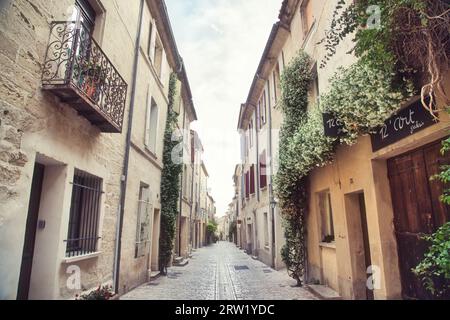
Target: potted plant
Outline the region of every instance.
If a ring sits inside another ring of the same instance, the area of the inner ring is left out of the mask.
[[[84,294],[78,295],[77,294],[75,300],[115,300],[117,296],[113,290],[111,285],[103,285],[105,286],[98,285],[100,286],[96,289]]]
[[[98,97],[101,91],[102,86],[105,82],[106,76],[105,72],[100,65],[93,62],[89,60],[84,60],[80,59],[80,62],[75,64],[74,69],[73,78],[76,82],[77,86],[90,98],[95,101]]]

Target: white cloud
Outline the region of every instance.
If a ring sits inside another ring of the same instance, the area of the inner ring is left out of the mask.
[[[223,215],[233,196],[232,176],[235,166],[239,161],[239,139],[237,133],[237,126],[240,104],[245,102],[254,75],[272,26],[276,22],[282,0],[166,0],[167,5],[178,48],[185,62],[199,121],[193,124],[193,128],[198,131],[205,149],[204,159],[210,176],[209,186],[216,201],[218,215]]]

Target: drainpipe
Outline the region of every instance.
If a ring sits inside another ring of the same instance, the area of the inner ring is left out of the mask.
[[[193,195],[194,189],[194,176],[195,172],[194,171],[195,165],[195,134],[194,134],[192,139],[194,139],[193,142],[192,140],[190,145],[191,149],[191,153],[192,151],[194,155],[194,163],[191,163],[192,170],[191,181],[190,203],[191,204],[190,209],[190,230],[189,239],[191,247],[191,251],[192,251],[193,245],[193,221],[192,221],[194,202],[194,193]],[[189,131],[189,136],[191,139],[190,133]],[[192,147],[192,142],[194,147],[193,149]],[[192,153],[191,155],[191,160],[192,158]]]
[[[259,202],[260,200],[260,189],[259,160],[259,137],[258,135],[260,131],[259,129],[260,123],[260,114],[258,114],[258,107],[256,107],[255,110],[255,143],[256,149],[255,147],[256,153],[256,161],[255,165],[256,169],[255,171],[257,183],[256,188],[257,201]],[[260,109],[259,112],[261,111]]]
[[[114,289],[115,293],[119,294],[120,265],[121,255],[121,245],[123,224],[124,210],[128,177],[129,160],[131,141],[131,137],[134,105],[136,93],[137,73],[138,66],[139,50],[141,35],[142,23],[144,0],[141,0],[140,4],[139,15],[138,28],[136,36],[134,59],[132,74],[132,81],[130,102],[128,122],[126,138],[125,154],[120,187],[120,201],[118,222],[118,226],[116,234],[116,246],[113,277],[114,279]]]
[[[269,180],[270,178],[269,187],[269,200],[271,211],[272,229],[271,227],[272,239],[271,243],[272,259],[272,268],[276,268],[276,250],[275,217],[275,202],[273,192],[273,171],[272,136],[272,127],[271,108],[270,103],[271,99],[270,92],[269,88],[268,93],[269,97],[268,98],[269,103],[268,114],[269,131],[268,138],[268,145],[269,149],[268,151],[270,164],[270,171]]]
[[[179,214],[179,221],[178,226],[179,224],[178,237],[178,255],[181,256],[181,236],[182,232],[181,227],[182,211],[183,199],[183,191],[184,175],[182,172],[180,182],[181,180],[180,187],[180,198],[179,203],[180,207]],[[183,105],[184,106],[183,111],[183,146],[182,150],[183,168],[183,173],[184,171],[184,143],[184,132],[185,128],[186,116],[185,106]],[[180,91],[180,95],[181,97],[181,93]]]

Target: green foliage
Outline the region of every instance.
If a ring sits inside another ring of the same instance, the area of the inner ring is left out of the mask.
[[[412,270],[422,282],[427,290],[437,297],[448,297],[450,294],[450,223],[449,221],[437,230],[434,234],[425,236],[422,238],[429,242],[430,246],[422,261]],[[437,179],[447,186],[450,181],[450,165],[442,165],[440,173],[430,178]],[[450,205],[450,189],[446,188],[439,199],[446,205]],[[450,137],[442,141],[442,146],[441,153],[444,154],[450,151]]]
[[[321,97],[321,105],[325,111],[333,114],[344,125],[343,130],[344,134],[341,138],[341,142],[349,144],[354,143],[359,135],[369,133],[380,125],[395,112],[400,109],[401,103],[414,94],[412,82],[405,82],[405,87],[397,89],[393,88],[394,74],[384,69],[377,70],[360,61],[347,68],[339,68],[337,73],[330,80],[331,85],[329,91]]]
[[[436,179],[442,182],[443,184],[448,185],[450,182],[450,165],[442,165],[441,168],[441,172],[438,174],[432,177],[432,179]],[[450,205],[450,189],[446,188],[440,198],[440,199],[444,204],[449,205]],[[444,154],[450,151],[450,137],[449,137],[442,142],[442,146],[441,153]]]
[[[99,286],[97,289],[90,292],[86,294],[83,294],[79,296],[77,294],[76,299],[77,300],[108,300],[112,298],[115,294],[113,290],[111,285],[105,285],[103,286]]]
[[[290,274],[300,285],[304,270],[307,203],[307,175],[312,169],[325,165],[331,161],[337,140],[324,135],[322,112],[326,111],[332,113],[343,125],[344,135],[340,138],[340,142],[350,144],[354,143],[359,134],[368,134],[385,121],[391,114],[399,109],[401,103],[411,96],[413,91],[412,86],[408,82],[403,88],[393,89],[394,75],[385,69],[376,71],[367,65],[359,62],[346,69],[340,69],[336,75],[332,78],[329,92],[321,97],[321,106],[312,106],[308,112],[308,89],[312,79],[310,71],[311,60],[304,52],[300,52],[285,69],[281,77],[283,123],[281,128],[279,154],[279,167],[275,180],[275,187],[285,222],[285,232],[286,244],[282,250],[282,256]]]
[[[279,163],[279,169],[275,179],[277,195],[281,203],[289,202],[292,196],[292,192],[296,187],[297,183],[313,169],[325,165],[331,160],[334,148],[334,139],[324,135],[324,132],[321,107],[314,105],[309,112],[305,112],[304,118],[297,125],[294,132],[289,136],[284,136],[281,144],[280,142]]]
[[[175,72],[170,75],[169,90],[169,103],[164,138],[163,161],[163,167],[161,181],[161,219],[160,228],[159,251],[159,265],[161,273],[166,274],[166,269],[171,260],[176,227],[176,220],[178,207],[180,181],[180,175],[182,171],[182,165],[172,162],[172,151],[179,142],[173,139],[173,134],[176,128],[177,116],[173,108],[174,104],[174,99],[176,95],[176,84],[177,78]]]
[[[208,222],[206,229],[207,233],[212,234],[213,234],[217,231],[217,227],[218,227],[217,223],[216,223],[212,221]]]
[[[281,86],[282,92],[281,107],[283,114],[283,122],[280,135],[279,168],[275,180],[275,186],[283,216],[286,243],[281,251],[282,258],[286,265],[290,276],[294,278],[300,287],[304,273],[306,249],[305,245],[307,201],[306,175],[312,168],[329,160],[333,146],[332,140],[324,136],[321,113],[318,107],[313,107],[311,112],[307,112],[308,102],[308,90],[312,78],[310,70],[312,63],[306,52],[300,51],[284,70],[281,79]]]
[[[285,201],[282,207],[284,231],[286,242],[281,251],[281,256],[283,261],[286,265],[287,270],[290,276],[296,280],[298,286],[302,286],[302,281],[306,263],[306,255],[307,251],[306,242],[306,216],[308,208],[307,203],[307,183],[306,178],[302,178],[296,185],[292,191],[293,193],[289,201]]]
[[[440,227],[434,234],[425,236],[422,238],[430,243],[430,248],[419,265],[412,270],[420,279],[428,290],[434,295],[438,297],[448,296],[450,293],[450,222],[448,222]]]
[[[394,48],[397,38],[402,32],[403,25],[398,25],[398,16],[401,10],[409,9],[418,14],[424,10],[426,6],[426,1],[422,0],[358,0],[345,7],[345,0],[340,0],[335,9],[330,27],[326,32],[326,36],[318,43],[325,43],[325,56],[321,63],[321,67],[324,67],[329,59],[335,54],[336,48],[344,38],[354,33],[354,39],[355,45],[353,49],[357,57],[362,59],[366,63],[379,70],[386,68],[390,68],[397,63],[397,58]],[[368,27],[367,24],[374,12],[367,9],[372,6],[377,6],[380,10],[380,15],[379,26],[375,27]],[[420,14],[421,18],[425,18],[424,14]]]
[[[229,239],[231,240],[233,236],[233,235],[237,233],[237,224],[236,220],[234,220],[230,223],[229,228]]]

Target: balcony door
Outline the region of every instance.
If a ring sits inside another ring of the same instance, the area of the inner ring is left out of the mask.
[[[96,15],[95,11],[92,6],[91,6],[87,0],[76,0],[75,4],[75,8],[73,16],[75,21],[80,21],[83,26],[88,32],[90,35],[93,32],[95,24]]]

